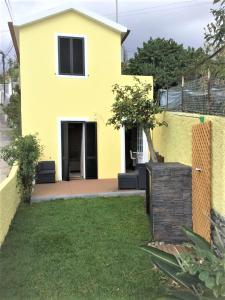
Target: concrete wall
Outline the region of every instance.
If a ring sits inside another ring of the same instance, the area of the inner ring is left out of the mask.
[[[12,220],[16,212],[18,206],[20,202],[20,195],[17,186],[17,167],[13,167],[9,175],[4,181],[0,183],[0,246],[1,246],[9,229]]]
[[[153,139],[155,148],[159,153],[165,157],[165,161],[170,162],[180,162],[191,166],[192,162],[192,126],[199,123],[199,115],[193,114],[174,112],[165,112],[159,117],[168,123],[168,127],[163,127],[155,129],[153,133]],[[225,118],[216,116],[205,116],[205,120],[211,120],[212,124],[212,205],[216,212],[225,217]]]

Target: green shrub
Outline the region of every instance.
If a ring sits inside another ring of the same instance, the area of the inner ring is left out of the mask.
[[[17,177],[18,181],[18,185],[20,192],[22,201],[26,202],[30,202],[31,192],[32,192],[33,182],[35,175],[35,169],[39,158],[42,152],[42,146],[40,146],[39,141],[35,135],[28,135],[24,136],[20,136],[15,139],[11,144],[5,147],[1,150],[0,157],[6,161],[11,166],[18,163],[18,172]]]
[[[4,113],[7,115],[8,119],[8,123],[14,130],[14,132],[16,136],[21,134],[21,95],[19,86],[16,86],[14,93],[11,95],[9,104],[5,107],[3,109]]]

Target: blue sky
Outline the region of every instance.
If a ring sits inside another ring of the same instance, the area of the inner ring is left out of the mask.
[[[140,1],[136,0],[118,0],[119,8],[119,22],[127,27],[132,31],[125,44],[125,48],[129,57],[133,55],[137,47],[142,45],[143,41],[147,40],[151,37],[155,38],[157,37],[172,38],[179,43],[189,46],[198,47],[203,45],[204,39],[204,29],[209,22],[213,20],[210,11],[212,7],[212,0],[144,0]],[[60,4],[65,3],[65,0],[26,0],[22,1],[18,0],[8,0],[11,7],[13,20],[36,12]],[[115,20],[115,4],[116,0],[74,0],[78,5],[94,11],[111,19]],[[0,24],[0,49],[6,52],[10,49],[11,41],[8,30],[7,22],[11,20],[4,0],[0,0],[0,9],[1,13]],[[13,50],[9,53],[13,56]]]

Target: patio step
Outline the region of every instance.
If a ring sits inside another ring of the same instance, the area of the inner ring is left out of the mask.
[[[44,201],[57,200],[61,199],[62,200],[78,198],[93,198],[104,197],[102,198],[113,197],[132,196],[138,195],[139,196],[145,196],[145,191],[141,190],[122,190],[124,191],[108,192],[103,192],[95,193],[83,194],[85,193],[80,194],[76,194],[60,195],[48,195],[40,196],[36,195],[31,197],[31,201],[34,202],[40,202]]]
[[[108,197],[128,196],[135,195],[145,195],[145,191],[141,190],[132,189],[128,190],[129,189],[119,190],[118,187],[118,182],[116,178],[112,179],[92,179],[64,181],[59,181],[55,183],[45,184],[39,184],[35,185],[31,200],[34,202],[53,200],[62,199],[85,198]]]

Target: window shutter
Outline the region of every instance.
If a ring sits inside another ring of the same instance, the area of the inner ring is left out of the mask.
[[[70,64],[70,39],[61,37],[60,36],[58,41],[59,45],[59,73],[62,74],[69,74],[71,73]]]
[[[82,38],[74,38],[73,41],[73,74],[80,75],[85,75],[84,62],[84,39]]]

